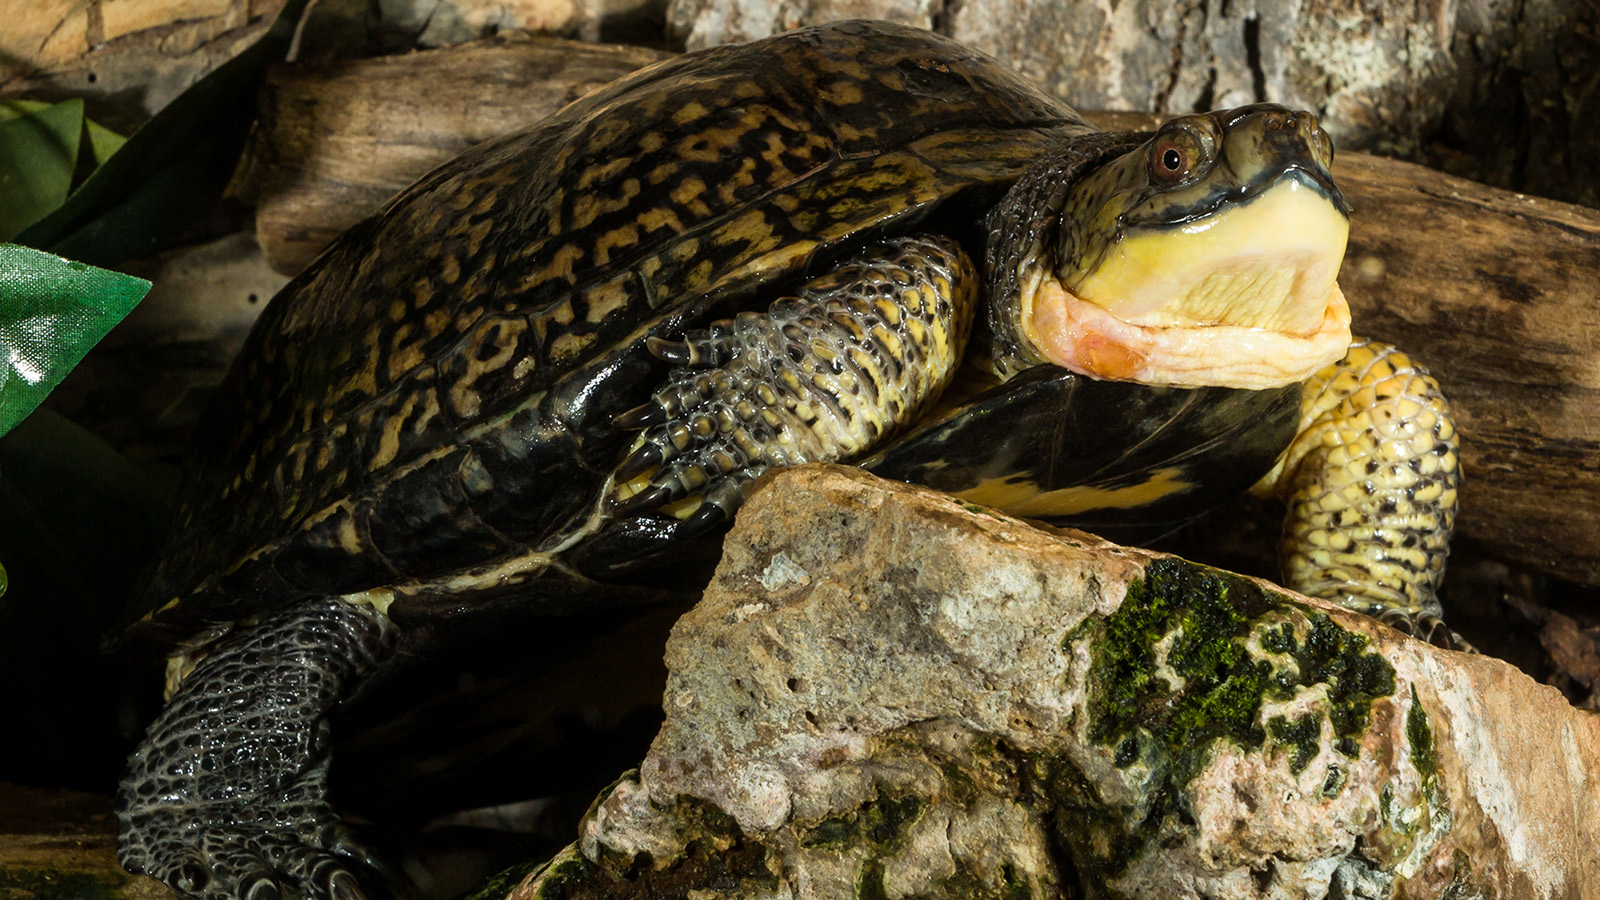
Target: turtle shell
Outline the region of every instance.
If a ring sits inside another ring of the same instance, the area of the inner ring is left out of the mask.
[[[347,594],[386,586],[405,593],[462,593],[541,570],[580,535],[607,475],[632,437],[611,426],[612,417],[644,401],[664,370],[641,346],[649,335],[678,333],[762,300],[870,239],[911,229],[976,232],[985,209],[1050,144],[1094,130],[1075,113],[986,57],[927,31],[860,21],[804,29],[759,42],[686,55],[622,78],[525,131],[481,145],[429,174],[341,238],[271,300],[203,420],[170,545],[149,586],[143,632],[170,639],[313,594]]]

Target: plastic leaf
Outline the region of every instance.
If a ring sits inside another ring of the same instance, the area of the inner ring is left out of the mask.
[[[151,286],[148,281],[100,269],[24,247],[0,244],[0,435],[32,411],[93,346],[143,298]]]
[[[78,161],[80,141],[83,131],[83,104],[81,99],[74,99],[0,121],[0,240],[7,240],[60,206],[68,195]]]
[[[288,0],[269,29],[254,44],[195,83],[144,124],[57,209],[16,236],[17,242],[99,265],[113,265],[124,260],[151,255],[185,237],[210,214],[233,173],[255,114],[255,92],[266,63],[284,58],[305,0]]]

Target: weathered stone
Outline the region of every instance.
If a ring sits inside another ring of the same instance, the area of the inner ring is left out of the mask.
[[[757,39],[805,25],[851,18],[871,18],[928,28],[934,27],[936,14],[943,6],[931,0],[669,0],[667,8],[668,35],[690,50]]]
[[[916,0],[673,0],[668,7],[669,34],[693,48],[760,37],[800,25],[862,15],[936,27],[958,40],[996,56],[1081,108],[1149,110],[1172,114],[1271,100],[1317,111],[1341,146],[1408,152],[1441,121],[1456,71],[1450,51],[1455,19],[1454,0],[1402,4],[1383,0],[1292,0],[1288,2],[1185,0],[1181,2],[1086,0],[1057,3],[1020,3],[1015,0],[973,0],[944,6]]]
[[[888,484],[851,469],[821,465],[778,474],[742,511],[706,599],[676,625],[668,647],[667,720],[640,772],[624,777],[590,810],[577,843],[520,885],[513,897],[1050,897],[1079,877],[1089,896],[1246,898],[1323,896],[1557,898],[1589,896],[1600,879],[1599,721],[1497,660],[1437,650],[1334,607],[1256,581],[1073,532],[1042,530],[920,488]]]

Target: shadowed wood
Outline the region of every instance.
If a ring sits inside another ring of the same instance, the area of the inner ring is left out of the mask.
[[[672,56],[660,50],[511,35],[400,56],[276,66],[268,73],[256,136],[246,154],[247,188],[257,203],[257,237],[273,267],[288,275],[299,271],[342,231],[364,218],[417,177],[477,143],[535,123],[575,99],[642,66]]]
[[[1460,418],[1466,479],[1459,533],[1497,556],[1577,581],[1600,582],[1600,396],[1600,212],[1503,191],[1398,161],[1345,152],[1333,169],[1354,209],[1352,234],[1341,282],[1351,303],[1358,333],[1395,343],[1437,373]],[[344,63],[336,70],[279,69],[267,97],[255,179],[264,187],[257,235],[280,268],[297,268],[338,232],[458,148],[539,117],[514,118],[507,110],[551,109],[607,78],[659,57],[648,51],[550,40],[478,44],[391,59]],[[1139,113],[1098,113],[1089,119],[1109,130],[1149,127],[1158,120]],[[529,82],[512,87],[501,72],[521,65]]]
[[[1600,584],[1600,302],[1600,211],[1500,190],[1403,162],[1346,153],[1333,170],[1354,209],[1349,247],[1341,277],[1358,332],[1400,345],[1437,375],[1457,413],[1465,476],[1457,534],[1482,543],[1491,553],[1573,580]]]

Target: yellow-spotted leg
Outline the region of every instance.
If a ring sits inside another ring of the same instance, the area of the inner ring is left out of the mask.
[[[960,361],[977,300],[978,275],[969,258],[956,243],[937,237],[913,237],[884,242],[801,287],[797,296],[776,300],[767,311],[745,313],[673,342],[652,340],[651,352],[677,366],[650,402],[619,417],[617,425],[644,431],[616,472],[615,513],[623,517],[663,510],[688,519],[688,529],[711,527],[729,517],[738,507],[750,482],[769,468],[817,461],[846,460],[868,451],[911,420],[944,390]]]
[[[1439,646],[1471,649],[1443,623],[1436,593],[1444,571],[1455,518],[1460,480],[1459,447],[1449,407],[1436,380],[1401,351],[1380,342],[1356,339],[1343,359],[1319,372],[1304,386],[1301,421],[1296,438],[1273,470],[1256,487],[1256,491],[1285,499],[1288,509],[1280,551],[1286,585],[1305,594],[1331,599]]]

